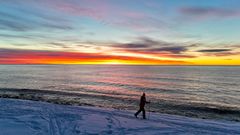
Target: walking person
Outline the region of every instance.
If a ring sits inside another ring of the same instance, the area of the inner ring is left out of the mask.
[[[146,102],[146,97],[144,92],[141,97],[139,106],[139,110],[134,114],[137,119],[138,114],[142,111],[143,119],[146,119],[145,108],[144,108],[146,103],[151,103],[147,101]]]

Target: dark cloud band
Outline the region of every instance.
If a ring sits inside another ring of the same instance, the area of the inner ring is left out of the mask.
[[[231,49],[202,49],[204,50],[199,50],[196,52],[210,52],[208,53],[215,52],[213,53],[218,52],[228,52],[233,50]]]

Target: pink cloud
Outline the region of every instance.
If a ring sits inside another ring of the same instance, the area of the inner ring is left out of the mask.
[[[164,24],[164,29],[166,24],[165,24],[161,21],[158,19],[151,17],[152,16],[143,12],[137,11],[133,9],[125,9],[124,7],[118,6],[114,4],[110,1],[84,0],[80,2],[76,1],[72,2],[73,1],[58,1],[57,3],[51,2],[47,2],[51,4],[46,5],[49,6],[55,10],[61,13],[61,12],[75,16],[82,16],[91,18],[105,25],[109,25],[115,27],[120,27],[129,29],[129,28],[136,31],[146,32],[156,30],[156,28],[162,27]]]

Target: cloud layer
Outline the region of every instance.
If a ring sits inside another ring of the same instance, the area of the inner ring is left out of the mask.
[[[239,56],[239,41],[240,29],[239,25],[240,21],[240,2],[233,0],[228,1],[224,0],[220,0],[216,3],[205,0],[201,0],[201,4],[196,1],[180,3],[175,1],[118,0],[120,1],[102,0],[43,0],[39,1],[33,0],[28,0],[22,1],[16,0],[0,1],[0,49],[0,63],[81,63],[115,63],[124,63],[167,64],[182,64],[195,62],[202,58],[206,58],[213,59],[217,56],[221,56],[221,59],[236,59],[235,57]]]
[[[24,50],[4,49],[0,49],[0,64],[64,64],[62,63],[69,64],[115,64],[116,62],[128,64],[189,64],[189,62],[187,62],[179,60],[164,60],[156,59],[142,58],[131,56],[118,56],[110,55],[95,53],[90,53],[68,52],[47,51],[35,50]]]
[[[240,11],[239,9],[225,8],[208,7],[184,7],[179,9],[180,13],[182,13],[182,14],[187,16],[190,17],[201,19],[206,18],[204,19],[211,18],[231,18],[236,17],[234,18],[240,17]]]

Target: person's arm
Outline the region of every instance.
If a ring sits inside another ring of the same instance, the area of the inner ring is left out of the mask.
[[[150,101],[149,99],[149,101],[145,101],[145,103],[148,103],[149,105]]]

